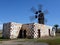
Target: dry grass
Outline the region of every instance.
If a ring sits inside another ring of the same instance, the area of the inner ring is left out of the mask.
[[[37,39],[14,39],[17,41],[23,41],[21,42],[26,41],[37,42],[44,42],[49,44],[50,45],[60,45],[60,33],[57,33],[55,37],[48,37]],[[0,32],[0,41],[9,40],[7,39],[2,39],[2,32]]]

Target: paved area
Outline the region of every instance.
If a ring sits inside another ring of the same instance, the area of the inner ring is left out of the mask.
[[[21,41],[23,42],[11,41],[2,41],[4,42],[0,43],[0,45],[49,45],[46,43],[39,42],[41,43],[34,42],[30,42],[26,41],[26,42]]]

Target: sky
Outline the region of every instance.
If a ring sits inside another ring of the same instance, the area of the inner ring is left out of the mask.
[[[60,0],[0,0],[0,29],[2,29],[2,27],[3,23],[12,22],[23,23],[21,24],[29,23],[33,23],[33,22],[37,23],[37,21],[38,20],[30,21],[30,16],[34,16],[35,15],[31,10],[31,8],[34,6],[38,11],[38,5],[41,4],[42,4],[43,8],[43,10],[47,9],[48,11],[47,15],[46,13],[45,16],[46,20],[47,19],[46,25],[48,25],[52,26],[56,24],[60,25]]]

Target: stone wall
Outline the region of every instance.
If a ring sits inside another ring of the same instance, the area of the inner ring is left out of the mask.
[[[35,23],[34,26],[35,24],[34,31],[35,31],[34,34],[34,38],[38,38],[38,29],[40,29],[40,37],[44,37],[52,35],[51,34],[52,30],[52,27],[50,26],[45,25],[41,24],[39,24]],[[49,34],[49,28],[50,30],[50,35]],[[55,33],[54,31],[53,33]]]
[[[23,32],[21,34],[25,33],[24,32],[25,29],[26,31],[26,38],[38,38],[48,36],[55,36],[55,32],[53,30],[52,32],[52,27],[50,26],[45,25],[36,23],[23,24],[11,22],[7,23],[4,23],[3,26],[3,37],[6,38],[15,39],[13,38],[18,38],[18,36],[22,36],[20,34],[21,29]],[[38,30],[40,30],[40,37],[38,37]],[[49,32],[50,29],[50,34]],[[24,38],[24,35],[23,36]]]
[[[11,22],[7,23],[4,23],[3,26],[3,36],[4,38],[8,38],[12,39],[17,38],[20,30],[22,26],[22,24]]]
[[[31,24],[23,24],[22,29],[22,30],[26,30],[27,31],[26,36],[27,34],[27,38],[33,38],[34,36],[34,25],[33,27],[34,23],[29,23]]]
[[[2,33],[3,38],[9,38],[10,36],[10,24],[12,23],[8,22],[10,23],[4,23],[3,26],[3,33],[2,31],[3,35]]]
[[[10,33],[10,37],[11,39],[16,38],[17,38],[20,30],[21,30],[22,26],[22,24],[18,23],[11,23],[11,27],[9,28],[11,28]]]

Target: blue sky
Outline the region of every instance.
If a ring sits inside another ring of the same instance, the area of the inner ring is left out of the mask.
[[[34,14],[31,10],[32,5],[33,6],[37,8],[38,8],[38,4],[42,4],[43,6],[44,11],[46,8],[48,10],[48,14],[45,14],[45,19],[46,17],[47,21],[46,25],[51,25],[52,27],[55,23],[56,24],[60,25],[60,0],[0,0],[0,27],[2,27],[2,24],[8,22],[13,22],[24,23],[22,24],[27,23],[31,23],[30,19],[29,18],[29,17],[34,15]],[[37,22],[36,19],[35,21],[31,21],[33,22]]]

